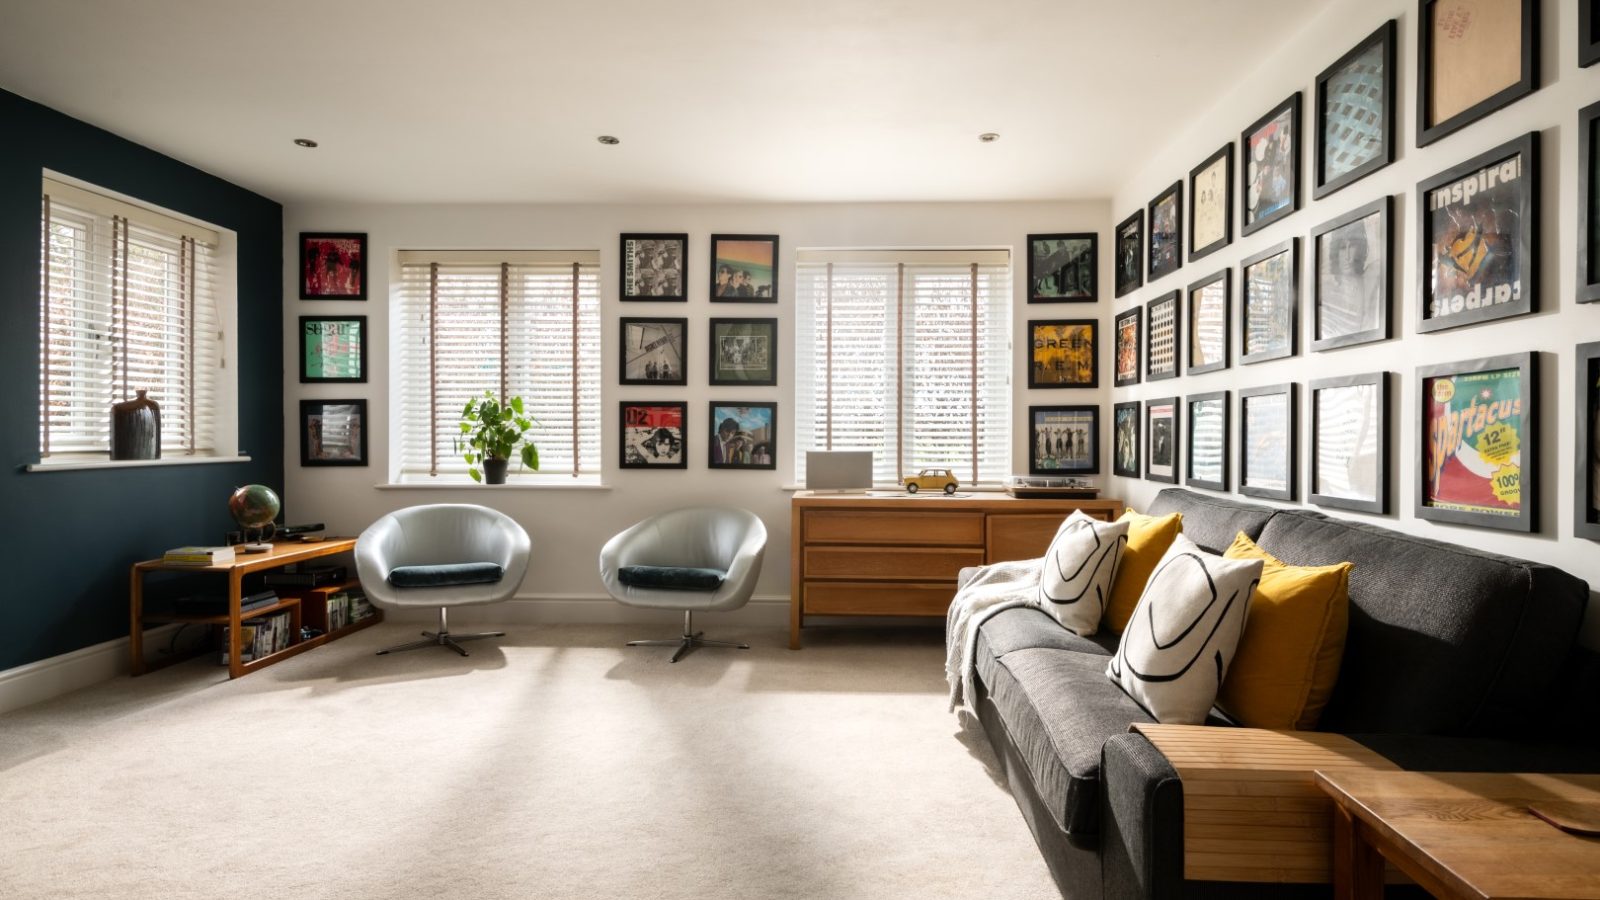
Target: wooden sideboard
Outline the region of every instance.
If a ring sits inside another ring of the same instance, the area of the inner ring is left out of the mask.
[[[1124,503],[1114,499],[1070,500],[1017,499],[999,492],[959,496],[913,496],[898,492],[851,495],[830,495],[799,492],[792,500],[791,556],[791,649],[799,649],[806,616],[944,616],[954,595],[957,575],[963,567],[1042,556],[1062,520],[1076,510],[1107,521],[1121,514]]]

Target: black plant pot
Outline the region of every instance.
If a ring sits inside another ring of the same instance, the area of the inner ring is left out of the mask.
[[[509,459],[487,458],[483,460],[484,476],[486,484],[506,484]]]

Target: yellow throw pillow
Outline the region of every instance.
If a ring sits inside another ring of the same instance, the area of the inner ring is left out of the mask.
[[[1341,663],[1348,625],[1348,586],[1351,563],[1317,567],[1287,565],[1274,557],[1241,532],[1223,556],[1232,559],[1262,559],[1264,563],[1261,581],[1252,598],[1244,633],[1217,698],[1217,705],[1247,727],[1313,730],[1334,688]]]
[[[1106,625],[1113,633],[1122,633],[1133,614],[1147,582],[1174,539],[1182,530],[1182,518],[1180,512],[1158,517],[1139,514],[1129,507],[1119,521],[1130,521],[1123,557],[1117,569],[1105,615]]]

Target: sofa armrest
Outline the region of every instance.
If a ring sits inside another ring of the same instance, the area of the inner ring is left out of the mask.
[[[1142,734],[1130,733],[1110,737],[1102,748],[1101,850],[1104,896],[1108,898],[1179,898],[1184,886],[1183,789],[1178,773],[1164,755]]]

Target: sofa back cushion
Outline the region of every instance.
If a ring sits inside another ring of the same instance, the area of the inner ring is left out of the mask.
[[[1243,503],[1178,488],[1170,488],[1160,491],[1148,510],[1148,515],[1161,516],[1176,512],[1182,514],[1182,534],[1202,549],[1214,554],[1221,554],[1232,544],[1237,534],[1243,532],[1252,540],[1259,541],[1264,525],[1278,510],[1258,505]]]

